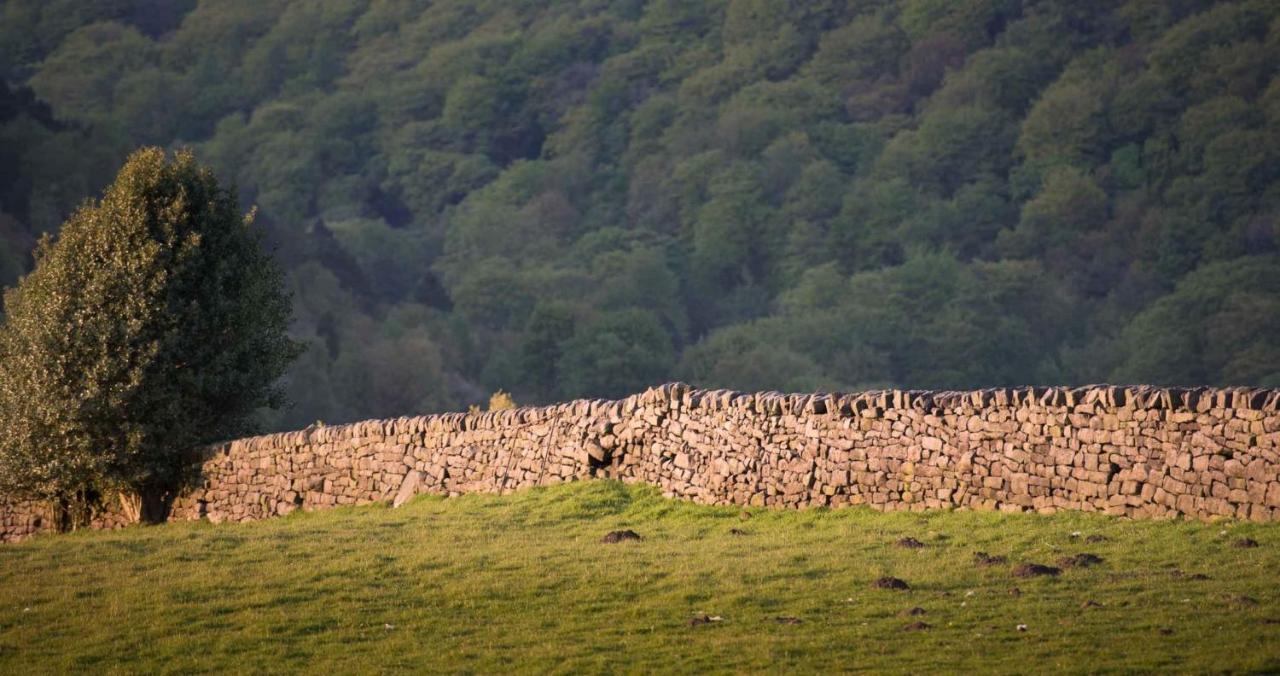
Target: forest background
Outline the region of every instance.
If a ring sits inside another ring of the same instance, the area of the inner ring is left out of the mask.
[[[268,429],[464,408],[502,387],[522,403],[623,395],[666,380],[742,389],[972,388],[998,385],[1102,382],[1280,386],[1280,4],[1270,0],[792,0],[467,0],[8,0],[0,4],[0,284],[10,286],[30,268],[33,243],[109,182],[127,154],[139,145],[190,146],[254,206],[295,296],[294,335],[310,343],[284,383],[295,405],[264,417]]]

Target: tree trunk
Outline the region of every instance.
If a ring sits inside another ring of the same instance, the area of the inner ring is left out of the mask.
[[[70,532],[89,525],[97,496],[84,488],[68,495],[64,495],[56,499],[53,506],[54,510],[55,525],[58,532]]]

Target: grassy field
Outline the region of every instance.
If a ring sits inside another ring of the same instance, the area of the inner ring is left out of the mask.
[[[663,499],[653,489],[590,481],[501,497],[421,498],[401,508],[372,507],[334,510],[241,525],[181,524],[49,537],[0,548],[0,673],[95,672],[505,672],[879,671],[1008,672],[1088,671],[1276,672],[1280,665],[1280,525],[1134,522],[1081,514],[1047,516],[960,512],[883,514],[861,509],[786,512],[702,507]],[[1096,554],[1101,564],[1064,568],[1058,577],[1015,578],[1012,568],[1025,562],[1050,565],[1082,553]],[[603,544],[604,533],[632,528],[643,541]],[[907,591],[875,587],[884,575],[906,581]],[[974,563],[978,551],[1008,561],[985,566]],[[902,538],[915,538],[923,547],[899,546]]]

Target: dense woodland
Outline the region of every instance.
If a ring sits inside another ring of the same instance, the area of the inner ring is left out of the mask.
[[[1006,384],[1116,382],[1280,385],[1280,4],[1272,0],[790,0],[101,0],[8,0],[0,4],[0,281],[9,286],[30,268],[33,243],[109,182],[125,156],[138,145],[188,146],[239,189],[286,270],[295,305],[294,334],[310,345],[285,381],[294,406],[264,421],[274,428],[461,408],[503,387],[522,403],[621,395],[667,379],[742,389],[966,388]]]

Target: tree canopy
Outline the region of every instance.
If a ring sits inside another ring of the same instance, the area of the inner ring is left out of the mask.
[[[0,10],[0,205],[0,276],[9,284],[28,267],[31,245],[106,181],[114,164],[138,144],[189,145],[239,188],[243,209],[254,203],[295,298],[292,334],[311,345],[285,380],[296,407],[265,422],[276,427],[463,408],[502,388],[522,403],[612,394],[668,379],[753,388],[967,387],[1113,380],[1280,386],[1278,354],[1254,337],[1273,334],[1280,272],[1280,5],[1272,1],[822,0],[818,2],[573,0],[193,0],[178,3],[9,0]]]
[[[209,169],[199,166],[189,152],[169,160],[161,149],[147,148],[133,154],[99,201],[87,203],[74,213],[55,238],[45,235],[36,249],[34,270],[5,295],[6,321],[0,330],[0,487],[5,494],[64,500],[122,490],[151,498],[180,486],[196,446],[250,432],[257,408],[280,403],[276,382],[298,350],[286,334],[291,309],[280,273],[240,210],[234,193],[220,187]]]

